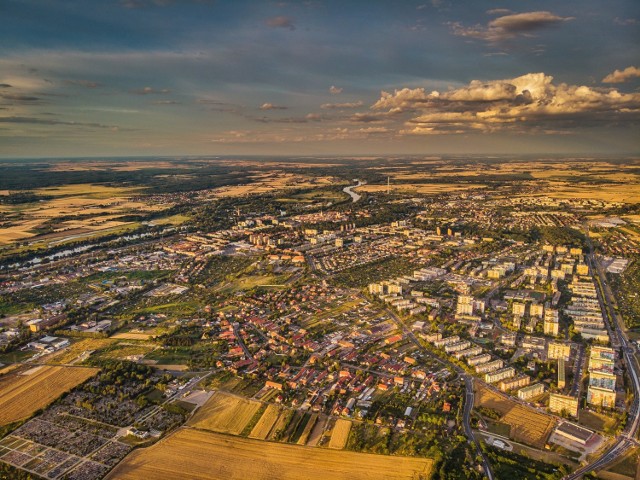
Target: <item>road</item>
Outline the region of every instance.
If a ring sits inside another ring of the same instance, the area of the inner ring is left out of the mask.
[[[620,458],[628,449],[637,444],[636,438],[640,424],[640,367],[625,332],[623,320],[614,307],[616,303],[615,298],[607,282],[606,275],[594,254],[592,242],[587,234],[587,240],[589,248],[587,259],[594,273],[599,278],[602,293],[598,287],[598,294],[605,314],[608,310],[610,316],[605,315],[607,325],[610,317],[615,325],[608,325],[609,329],[615,327],[618,340],[622,349],[625,366],[632,381],[634,392],[634,399],[629,409],[627,423],[622,433],[616,437],[614,444],[610,447],[598,458],[564,478],[564,480],[577,480],[590,471],[602,469],[614,460]]]
[[[573,371],[573,382],[570,391],[569,396],[580,397],[585,360],[584,354],[585,352],[585,347],[582,345],[578,345],[578,355],[576,356],[577,360],[574,362]]]
[[[484,472],[489,480],[494,480],[493,474],[489,463],[480,446],[480,443],[473,433],[470,423],[470,417],[474,402],[473,381],[473,377],[469,376],[465,371],[456,365],[436,356],[422,345],[416,336],[392,310],[386,309],[385,311],[396,324],[419,349],[429,356],[433,358],[443,365],[455,370],[465,382],[466,392],[463,415],[463,426],[469,442],[475,444],[477,454],[482,458]]]
[[[244,341],[240,332],[239,331],[239,326],[235,321],[232,325],[234,334],[238,343],[242,349],[247,359],[249,359],[253,360],[253,356],[244,342]]]
[[[179,390],[173,395],[165,400],[162,404],[155,407],[148,412],[144,415],[136,419],[136,423],[140,423],[147,419],[151,417],[160,411],[163,406],[173,401],[183,397],[192,391],[200,382],[208,377],[213,374],[218,372],[220,370],[218,369],[206,372],[204,375],[193,378],[186,383],[183,388]]]

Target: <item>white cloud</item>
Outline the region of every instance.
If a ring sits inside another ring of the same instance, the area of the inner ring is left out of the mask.
[[[130,93],[141,95],[146,95],[153,94],[151,95],[160,94],[166,94],[170,93],[170,89],[156,89],[152,87],[146,86],[144,88],[135,90],[131,90]]]
[[[335,95],[339,94],[343,92],[343,88],[337,87],[332,85],[329,89],[329,91],[330,93]]]
[[[531,36],[535,31],[573,19],[575,17],[562,17],[547,11],[534,11],[500,16],[489,22],[486,26],[478,25],[471,27],[465,27],[460,22],[455,22],[450,24],[452,32],[458,36],[469,37],[484,40],[490,43],[495,43],[521,36]]]
[[[289,107],[278,105],[277,105],[270,103],[263,103],[260,107],[261,110],[284,110],[288,108]]]
[[[577,127],[618,123],[623,121],[629,123],[640,122],[640,93],[622,93],[615,89],[595,88],[584,86],[553,83],[553,77],[542,73],[530,73],[516,78],[483,82],[476,80],[463,87],[444,92],[427,92],[422,88],[397,90],[393,93],[381,92],[381,97],[371,108],[379,112],[403,118],[404,127],[399,133],[408,134],[424,134],[457,133],[468,131],[491,132],[501,130],[528,131],[532,128],[559,131]]]
[[[630,66],[622,70],[616,70],[612,73],[606,76],[602,81],[604,83],[623,83],[630,79],[640,77],[640,68],[632,66]]]
[[[357,108],[363,105],[363,101],[358,101],[356,102],[334,103],[326,103],[321,105],[322,110],[323,109],[346,109]]]

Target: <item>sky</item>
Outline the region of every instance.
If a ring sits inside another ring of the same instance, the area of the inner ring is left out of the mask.
[[[640,154],[640,2],[636,0],[320,0],[298,1],[194,0],[0,0],[0,158],[37,157],[199,155],[543,154],[548,153],[597,155]]]

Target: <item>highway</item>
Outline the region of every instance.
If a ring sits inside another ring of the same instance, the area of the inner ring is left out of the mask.
[[[598,458],[564,478],[564,480],[576,480],[582,477],[585,473],[603,468],[614,460],[620,458],[628,449],[637,444],[636,438],[640,424],[640,416],[638,415],[640,408],[640,367],[631,347],[624,329],[624,324],[623,320],[613,307],[616,303],[615,298],[607,282],[606,275],[594,254],[592,242],[587,234],[587,240],[589,247],[588,262],[600,281],[601,292],[598,288],[598,294],[604,314],[608,311],[614,324],[608,327],[615,327],[618,340],[622,349],[625,366],[633,384],[634,394],[634,400],[629,409],[627,423],[622,433],[616,437],[614,444],[610,447]]]

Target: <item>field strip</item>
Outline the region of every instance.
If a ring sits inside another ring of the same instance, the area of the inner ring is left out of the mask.
[[[430,458],[387,456],[308,447],[264,441],[220,434],[187,428],[183,428],[149,448],[136,450],[115,468],[107,478],[111,480],[137,480],[143,478],[163,480],[182,478],[193,480],[223,479],[228,480],[300,480],[426,480],[431,477],[433,463]]]

